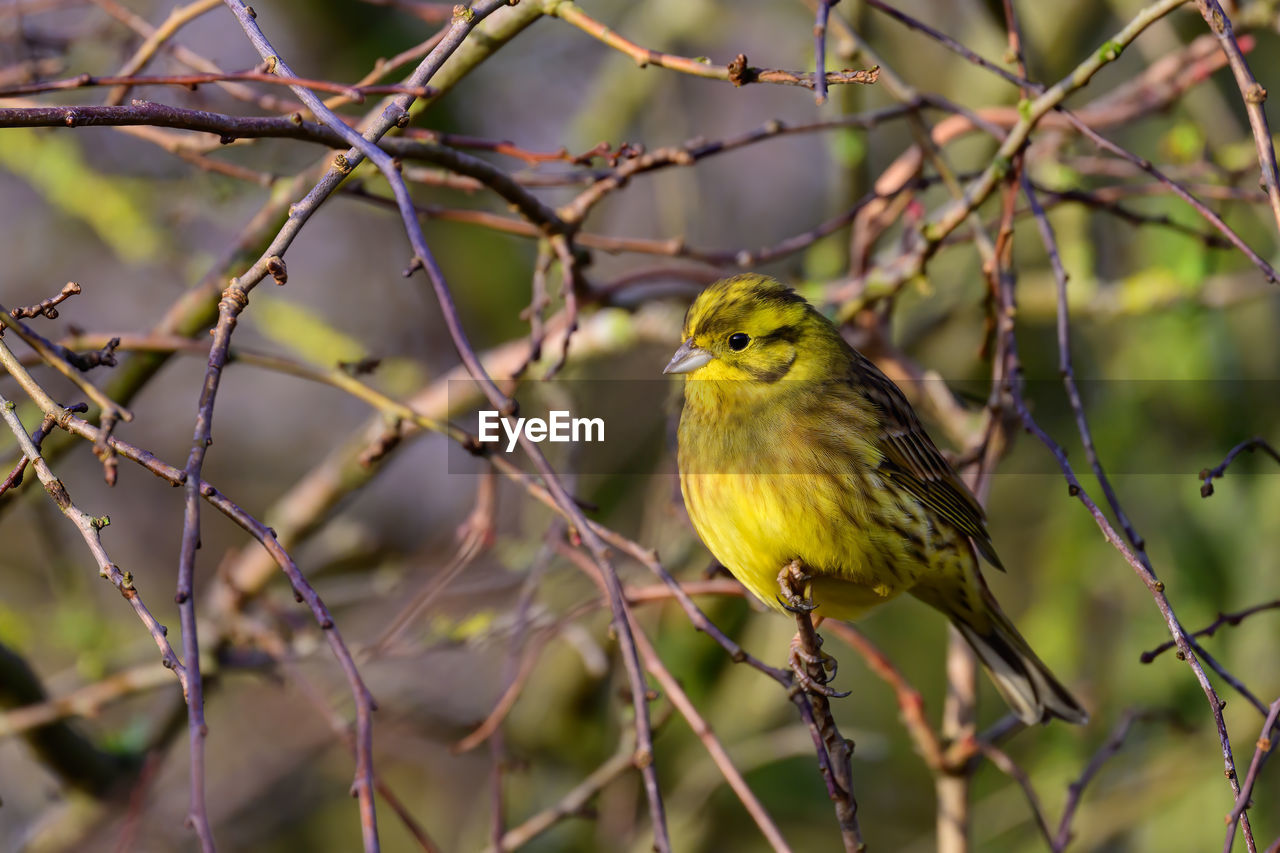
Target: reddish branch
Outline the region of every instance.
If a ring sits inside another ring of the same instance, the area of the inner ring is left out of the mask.
[[[95,76],[86,73],[66,79],[0,87],[0,97],[10,97],[54,91],[63,91],[102,86],[178,86],[195,90],[201,85],[229,81],[253,82],[277,85],[299,85],[317,91],[340,94],[353,103],[363,103],[367,94],[408,94],[419,98],[432,96],[437,93],[428,87],[408,87],[393,85],[360,85],[348,86],[327,81],[297,78],[286,81],[275,75],[259,70],[250,71],[176,75]]]
[[[864,635],[852,626],[838,621],[828,621],[825,625],[826,630],[838,637],[853,648],[861,657],[871,671],[891,686],[896,696],[903,723],[926,764],[935,772],[955,772],[958,763],[949,759],[939,736],[926,717],[923,698],[884,654]],[[962,758],[967,761],[967,755]]]

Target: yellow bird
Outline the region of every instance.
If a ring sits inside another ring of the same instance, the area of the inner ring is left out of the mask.
[[[898,387],[843,339],[836,328],[799,295],[772,278],[750,273],[716,282],[698,296],[685,317],[682,343],[663,372],[686,375],[678,454],[682,494],[695,529],[715,557],[759,600],[782,610],[779,572],[798,559],[804,566],[816,615],[849,620],[906,591],[946,615],[971,645],[1010,707],[1029,725],[1056,717],[1075,723],[1087,722],[1087,713],[1038,658],[994,600],[980,573],[978,555],[1001,569],[979,503],[934,445]]]

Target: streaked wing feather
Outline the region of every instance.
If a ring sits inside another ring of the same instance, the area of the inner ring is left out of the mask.
[[[984,511],[972,493],[954,471],[924,430],[923,426],[898,387],[866,358],[857,353],[852,366],[851,381],[881,413],[880,446],[885,456],[880,468],[925,506],[969,536],[977,549],[993,566],[1003,570],[987,531]]]

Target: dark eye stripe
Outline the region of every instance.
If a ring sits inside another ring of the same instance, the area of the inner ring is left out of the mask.
[[[795,325],[786,325],[758,339],[761,343],[779,341],[794,344],[800,339],[800,329]]]

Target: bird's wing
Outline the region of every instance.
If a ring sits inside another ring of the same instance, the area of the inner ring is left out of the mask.
[[[851,381],[880,412],[879,445],[884,454],[881,470],[910,493],[928,509],[936,513],[970,537],[978,551],[995,567],[1003,569],[987,531],[985,513],[975,497],[941,454],[899,388],[870,361],[855,352]]]

